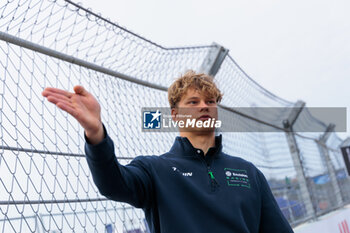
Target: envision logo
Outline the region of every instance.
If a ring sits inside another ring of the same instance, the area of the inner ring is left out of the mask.
[[[235,176],[245,177],[247,178],[249,177],[245,174],[236,173],[232,172],[232,175]]]
[[[243,187],[250,188],[250,183],[248,175],[246,170],[242,169],[224,168],[227,184],[228,186],[237,187]]]

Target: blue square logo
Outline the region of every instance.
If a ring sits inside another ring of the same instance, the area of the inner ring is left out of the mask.
[[[161,127],[161,113],[158,109],[157,111],[144,111],[143,114],[143,128],[146,129],[160,129]]]

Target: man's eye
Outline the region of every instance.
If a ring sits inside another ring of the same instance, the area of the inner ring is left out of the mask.
[[[213,104],[216,102],[214,100],[210,100],[209,102],[208,100],[208,103]]]
[[[191,101],[188,103],[193,104],[197,103],[197,101]]]

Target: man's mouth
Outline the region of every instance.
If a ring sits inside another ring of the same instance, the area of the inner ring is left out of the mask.
[[[211,119],[211,116],[209,115],[203,115],[201,116],[197,119],[205,121],[206,120]]]

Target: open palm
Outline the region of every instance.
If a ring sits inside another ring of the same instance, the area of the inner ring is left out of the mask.
[[[101,128],[101,108],[98,102],[93,95],[88,92],[81,86],[74,86],[74,93],[59,89],[50,87],[46,88],[42,93],[43,96],[47,98],[48,101],[54,104],[61,109],[65,111],[71,115],[79,122],[86,132],[93,133],[98,132]]]

